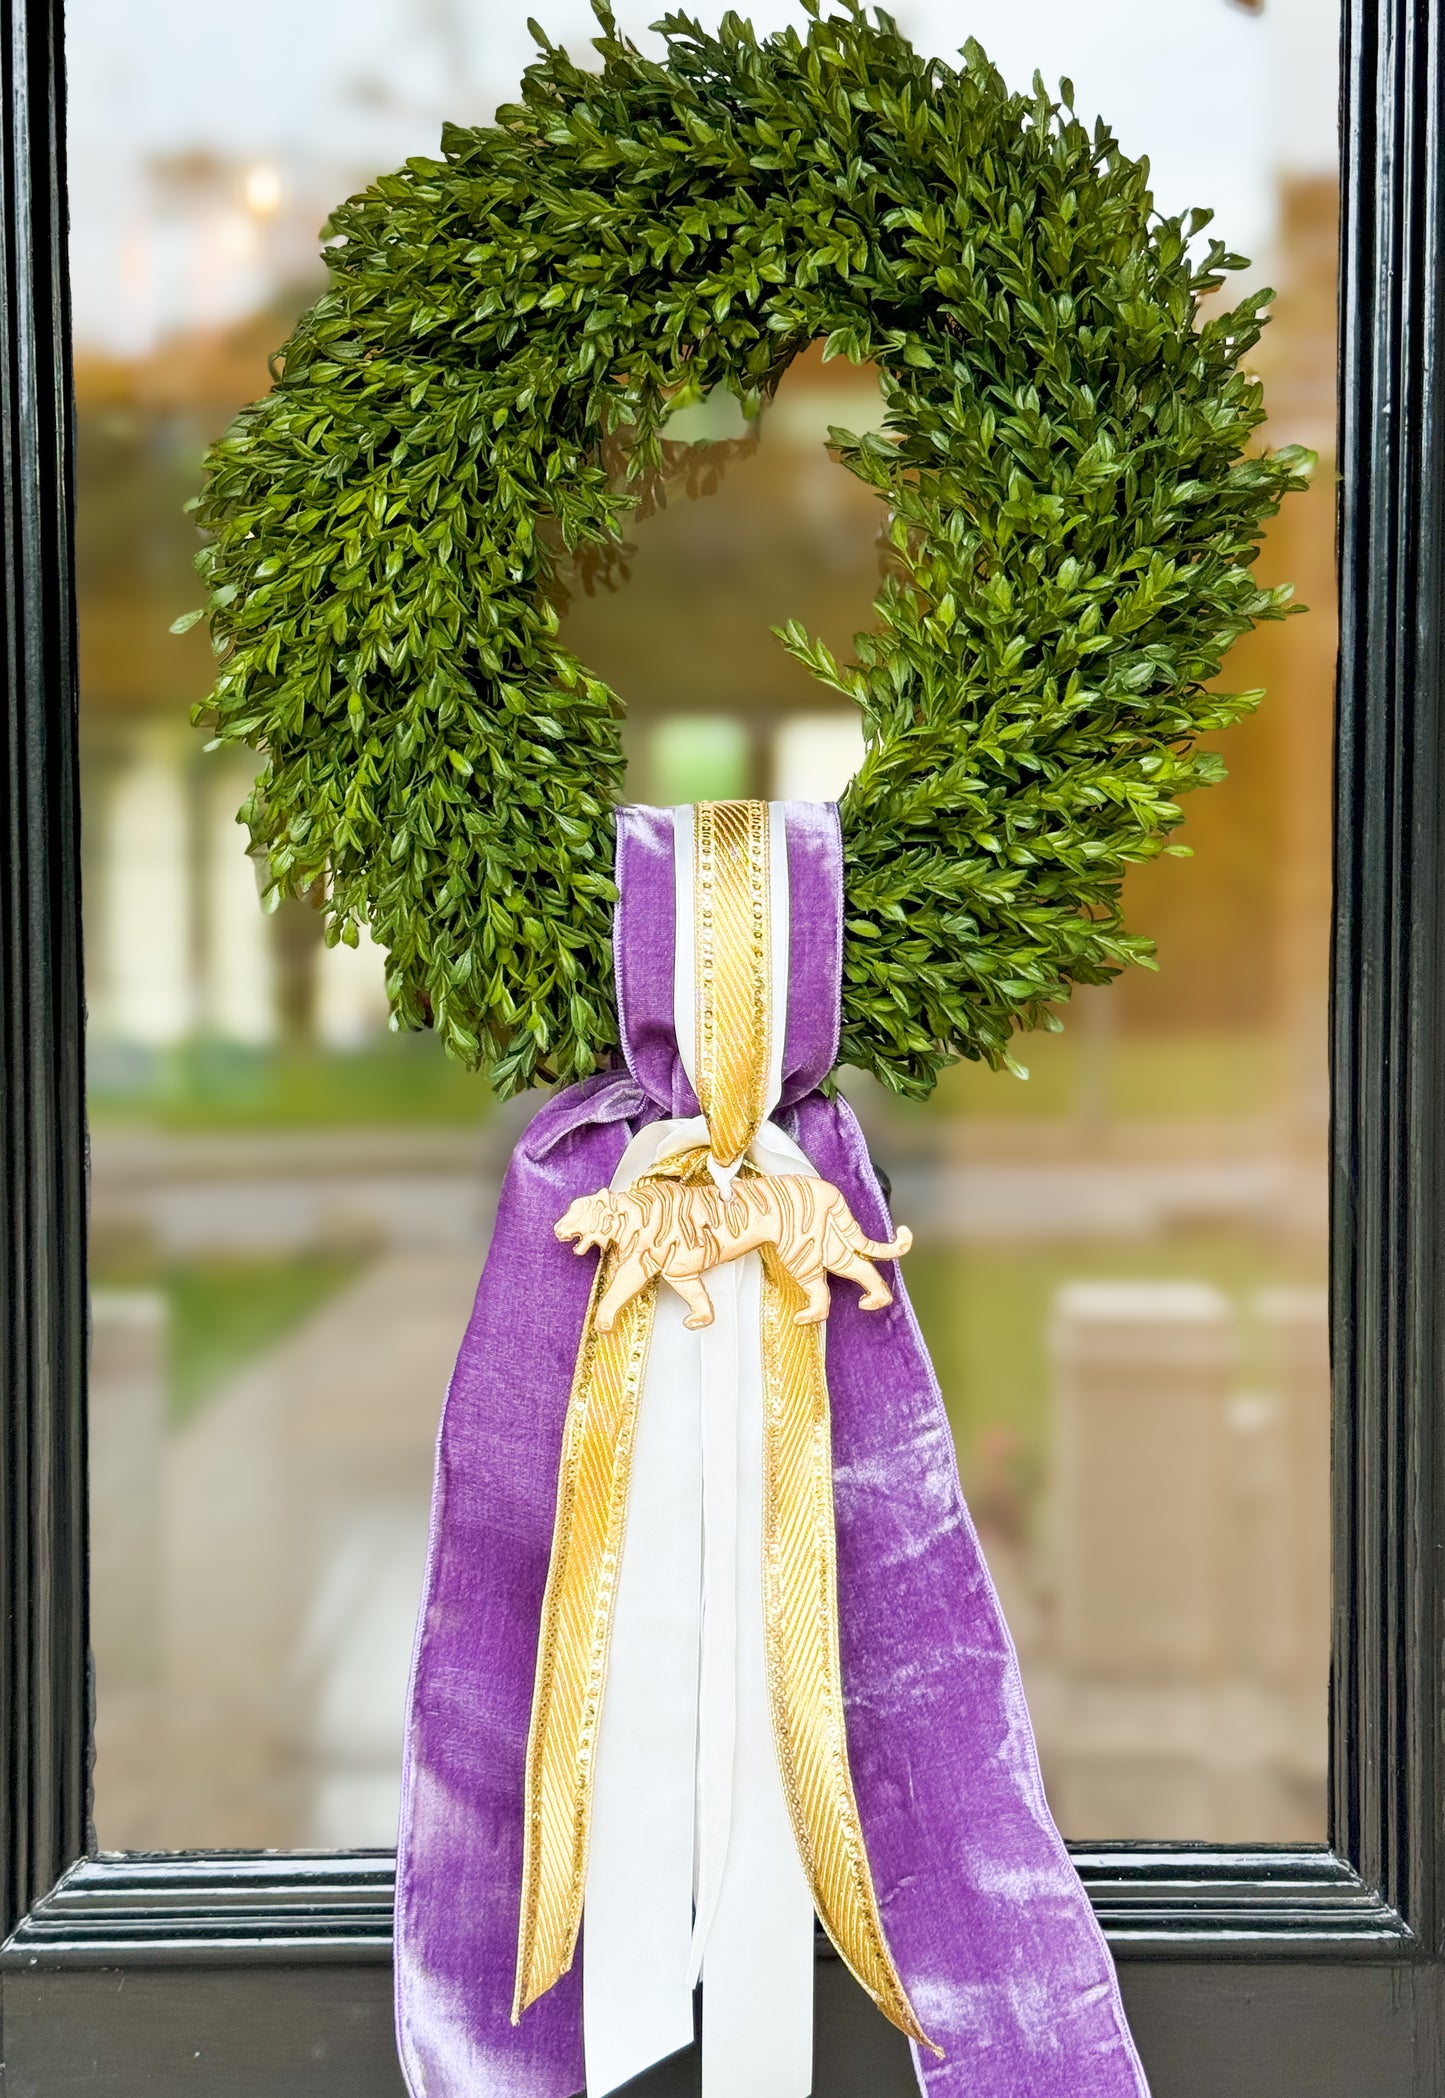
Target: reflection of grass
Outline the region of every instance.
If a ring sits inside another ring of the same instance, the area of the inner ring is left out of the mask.
[[[136,1120],[183,1129],[477,1122],[489,1112],[493,1099],[484,1082],[448,1058],[432,1035],[385,1035],[356,1052],[252,1050],[221,1043],[193,1042],[159,1053],[93,1050],[89,1108],[97,1121]],[[1267,1037],[1248,1034],[1127,1035],[1093,1042],[1073,1018],[1063,1035],[1034,1034],[1015,1044],[1029,1081],[969,1063],[945,1071],[932,1102],[889,1102],[889,1111],[909,1122],[947,1117],[1069,1118],[1084,1108],[1109,1119],[1257,1116],[1274,1106],[1279,1092],[1276,1047]]]
[[[351,1258],[311,1255],[287,1259],[219,1260],[176,1267],[166,1276],[171,1310],[170,1416],[176,1425],[188,1418],[234,1373],[302,1322],[308,1313],[352,1276],[358,1264]]]
[[[979,1064],[961,1063],[942,1074],[935,1098],[937,1107],[901,1105],[900,1112],[1001,1117],[1069,1117],[1087,1105],[1098,1115],[1175,1119],[1258,1115],[1272,1108],[1279,1094],[1278,1046],[1263,1034],[1128,1034],[1091,1039],[1079,1013],[1068,1014],[1063,1034],[1038,1033],[1018,1038],[1013,1051],[1030,1075],[1026,1082]]]
[[[431,1036],[388,1036],[350,1054],[317,1050],[261,1051],[214,1043],[193,1042],[161,1055],[120,1059],[98,1052],[93,1063],[89,1105],[96,1120],[142,1119],[151,1124],[186,1129],[476,1122],[488,1111],[492,1097],[482,1080],[460,1068]]]
[[[196,1413],[232,1375],[290,1331],[356,1271],[358,1261],[339,1256],[310,1254],[296,1257],[227,1258],[172,1265],[158,1273],[125,1272],[97,1277],[97,1282],[141,1283],[164,1292],[169,1310],[168,1415],[176,1427]]]
[[[1048,1319],[1055,1291],[1066,1282],[1097,1279],[1207,1282],[1241,1306],[1252,1293],[1275,1284],[1319,1280],[1314,1273],[1291,1271],[1284,1258],[1244,1231],[1190,1232],[1154,1242],[1039,1242],[1011,1247],[920,1248],[908,1257],[903,1271],[936,1367],[951,1421],[966,1488],[978,1484],[981,1454],[1001,1430],[1016,1438],[1019,1467],[1027,1481],[1037,1484],[1045,1468],[1049,1435]],[[1240,1366],[1246,1380],[1253,1372],[1248,1361]]]

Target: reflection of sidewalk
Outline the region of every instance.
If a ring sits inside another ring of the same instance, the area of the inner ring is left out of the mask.
[[[230,1251],[276,1253],[316,1245],[453,1250],[485,1241],[502,1159],[532,1103],[498,1111],[482,1127],[182,1134],[99,1126],[93,1137],[94,1222],[96,1230],[112,1238],[137,1237],[171,1257]]]
[[[424,1554],[432,1453],[440,1406],[475,1288],[480,1256],[472,1252],[386,1254],[226,1388],[170,1444],[155,1489],[164,1554],[154,1730],[127,1744],[122,1716],[131,1701],[112,1702],[101,1655],[97,1824],[102,1844],[168,1847],[387,1843],[392,1836],[404,1686]]]
[[[934,1117],[904,1122],[866,1094],[858,1103],[875,1157],[892,1174],[898,1210],[920,1236],[939,1244],[1093,1236],[1136,1237],[1171,1228],[1237,1224],[1276,1232],[1282,1217],[1311,1234],[1324,1228],[1325,1191],[1319,1151],[1293,1151],[1280,1128],[1266,1121],[1118,1122],[1098,1141],[1085,1141],[1075,1124]],[[327,1246],[450,1252],[484,1241],[505,1154],[537,1102],[533,1097],[497,1110],[481,1128],[187,1135],[100,1128],[95,1137],[95,1224],[99,1234],[149,1243],[169,1257]]]
[[[906,1216],[919,1237],[933,1243],[1025,1242],[1042,1238],[1146,1238],[1171,1229],[1235,1225],[1267,1230],[1280,1215],[1294,1190],[1288,1159],[1266,1154],[1245,1159],[1101,1161],[1092,1158],[984,1161],[963,1164],[903,1163],[892,1171],[895,1213]],[[1323,1218],[1323,1176],[1312,1172],[1302,1200],[1318,1195]]]
[[[326,1849],[385,1846],[395,1842],[403,1711],[426,1544],[426,1499],[414,1497],[404,1501],[359,1501],[347,1512],[298,1636],[291,1672],[306,1722],[305,1821],[300,1841]]]

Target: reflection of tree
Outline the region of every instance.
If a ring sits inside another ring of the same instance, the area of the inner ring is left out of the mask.
[[[1330,783],[1334,657],[1334,473],[1336,181],[1329,176],[1288,180],[1282,189],[1279,234],[1279,299],[1255,359],[1270,409],[1269,442],[1310,444],[1322,455],[1312,488],[1291,498],[1269,528],[1259,566],[1266,581],[1291,581],[1308,615],[1257,631],[1238,644],[1224,670],[1231,689],[1265,688],[1260,713],[1233,729],[1220,746],[1230,775],[1225,784],[1187,802],[1183,840],[1196,854],[1194,861],[1163,861],[1130,877],[1134,921],[1159,940],[1161,973],[1128,977],[1117,988],[1126,1025],[1269,1027],[1304,1014],[1303,1030],[1321,1044],[1330,900]]]
[[[467,25],[468,9],[451,0],[411,0],[406,12],[406,33],[409,50],[430,47],[436,62],[436,84],[440,96],[461,108],[470,106],[476,86],[472,38]],[[428,96],[425,109],[418,109],[415,99],[401,90],[396,79],[370,72],[351,77],[345,92],[352,103],[371,111],[432,117],[437,96]]]
[[[472,81],[471,40],[466,27],[466,10],[455,0],[411,0],[409,14],[431,38],[438,51],[443,78],[451,88],[464,94]]]
[[[238,185],[238,163],[231,158],[220,156],[206,147],[193,147],[179,151],[154,155],[146,163],[146,171],[155,200],[162,208],[187,214],[202,206],[233,197]]]
[[[267,387],[267,356],[286,335],[297,307],[314,295],[314,285],[291,291],[234,327],[172,338],[146,356],[128,361],[81,352],[76,356],[77,436],[77,570],[85,724],[92,729],[116,717],[161,716],[183,721],[186,706],[205,692],[213,668],[202,630],[178,640],[166,631],[176,615],[198,601],[201,586],[191,570],[198,540],[185,506],[196,491],[204,449],[243,405]]]
[[[265,389],[267,353],[286,335],[295,309],[314,295],[308,284],[230,329],[188,333],[133,361],[80,354],[76,362],[77,579],[87,831],[86,914],[98,1011],[129,973],[129,963],[115,950],[117,898],[129,894],[113,854],[112,799],[138,766],[154,765],[163,751],[172,796],[180,799],[186,844],[168,879],[187,900],[191,1022],[211,1023],[210,990],[231,965],[215,870],[223,855],[246,882],[243,834],[230,828],[230,817],[245,790],[245,769],[218,768],[186,726],[190,708],[206,691],[215,670],[203,627],[176,638],[168,628],[202,593],[192,565],[199,541],[185,506],[196,492],[204,449],[243,404]],[[313,1033],[317,917],[298,904],[267,924],[256,914],[253,939],[272,953],[277,1023],[288,1042]],[[129,939],[157,941],[156,928],[134,927]]]

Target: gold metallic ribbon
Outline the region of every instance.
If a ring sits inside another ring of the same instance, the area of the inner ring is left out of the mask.
[[[780,1774],[794,1835],[819,1916],[844,1961],[891,2021],[912,2039],[928,2046],[888,1949],[867,1856],[849,1764],[840,1655],[830,1416],[820,1327],[796,1324],[804,1294],[769,1249],[763,1255],[764,1493],[764,1608],[769,1693]],[[656,1281],[628,1304],[609,1335],[597,1332],[594,1313],[611,1271],[610,1252],[599,1264],[568,1404],[550,1570],[544,1598],[527,1760],[522,1897],[513,2021],[571,1967],[582,1917],[595,1748],[624,1525],[634,1429],[656,1299]],[[741,1162],[766,1112],[772,1016],[767,804],[699,803],[694,814],[694,866],[698,1097],[708,1124],[711,1159],[724,1168]],[[695,1150],[668,1168],[690,1179],[705,1171],[709,1155]]]
[[[708,1125],[710,1153],[720,1166],[731,1167],[741,1160],[764,1120],[772,1041],[770,812],[763,801],[700,803],[694,809],[694,946],[696,981],[696,1093]]]
[[[527,1754],[521,1909],[512,2022],[571,1966],[580,1924],[586,1873],[593,1771],[624,1526],[637,1410],[651,1337],[657,1285],[654,1281],[623,1308],[609,1334],[598,1332],[594,1313],[616,1261],[610,1249],[598,1262],[565,1419],[551,1557],[542,1610]]]

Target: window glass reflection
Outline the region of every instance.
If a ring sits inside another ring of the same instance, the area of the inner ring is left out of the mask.
[[[320,286],[316,232],[336,198],[512,93],[530,49],[524,25],[448,0],[252,5],[236,19],[161,0],[68,0],[95,1290],[92,1459],[98,1835],[106,1847],[386,1844],[393,1836],[400,1729],[437,1415],[483,1253],[499,1170],[527,1108],[498,1109],[427,1040],[388,1033],[382,956],[324,947],[304,901],[264,917],[236,813],[250,779],[235,752],[205,754],[186,719],[211,667],[203,630],[166,632],[198,596],[187,502],[206,442],[266,383],[266,360]],[[1068,1835],[1306,1840],[1324,1835],[1328,1417],[1323,1284],[1333,558],[1336,15],[1302,0],[1023,4],[1008,14],[915,0],[903,23],[920,44],[946,53],[973,29],[1013,80],[1064,74],[1152,164],[1162,207],[1205,201],[1281,297],[1260,353],[1275,440],[1318,447],[1321,473],[1272,528],[1264,560],[1313,610],[1240,646],[1230,681],[1269,688],[1267,705],[1223,744],[1231,779],[1192,806],[1183,836],[1197,856],[1145,869],[1132,884],[1132,923],[1158,938],[1161,970],[1073,1000],[1064,1032],[1022,1044],[1028,1082],[962,1067],[923,1109],[850,1085],[917,1245],[907,1272],[947,1397],[965,1483],[1020,1646],[1055,1808]],[[792,616],[844,652],[878,585],[877,503],[826,455],[827,426],[869,427],[881,414],[871,373],[803,357],[750,443],[726,401],[696,403],[675,419],[698,490],[637,523],[628,582],[570,603],[569,640],[628,700],[629,791],[638,798],[838,794],[858,759],[858,723],[779,649],[769,629]],[[590,16],[573,0],[547,11],[550,32],[582,49]],[[772,0],[751,10],[761,28],[797,15]]]

